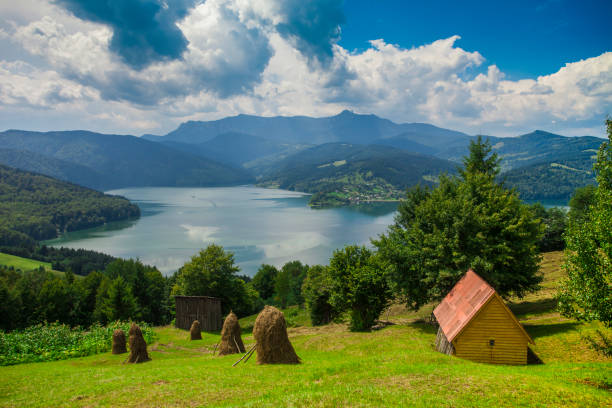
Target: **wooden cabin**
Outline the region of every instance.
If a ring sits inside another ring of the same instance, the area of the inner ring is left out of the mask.
[[[200,321],[201,331],[217,331],[221,329],[222,325],[221,299],[213,297],[203,296],[175,296],[175,326],[182,329],[189,330],[192,324],[196,320]]]
[[[436,342],[436,350],[444,353],[477,362],[497,364],[511,364],[516,365],[527,364],[529,343],[534,344],[531,338],[494,289],[475,272],[469,270],[440,303],[433,312],[439,326]]]

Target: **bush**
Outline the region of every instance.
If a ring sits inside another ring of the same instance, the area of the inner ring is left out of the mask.
[[[305,299],[305,303],[310,315],[311,321],[314,326],[327,324],[339,316],[339,312],[331,305],[330,301],[332,286],[332,279],[327,266],[316,265],[309,268],[307,275],[302,287],[302,293]]]

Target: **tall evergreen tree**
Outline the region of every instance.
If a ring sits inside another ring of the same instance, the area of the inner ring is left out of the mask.
[[[441,176],[437,188],[428,190],[418,187],[408,192],[406,201],[400,204],[395,222],[374,244],[378,248],[380,256],[389,263],[390,284],[396,295],[404,300],[410,307],[417,309],[428,302],[441,299],[470,267],[485,279],[503,296],[514,294],[520,296],[537,288],[541,278],[537,275],[539,258],[536,246],[542,231],[540,222],[516,194],[496,182],[495,177],[499,172],[497,155],[491,153],[491,146],[480,138],[475,142],[471,142],[469,156],[464,159],[465,168],[460,171],[461,177]]]
[[[103,312],[105,315],[107,321],[121,320],[126,321],[140,318],[138,311],[138,306],[136,300],[128,283],[121,277],[118,277],[111,281],[103,301]]]
[[[464,179],[470,174],[481,173],[496,176],[499,174],[500,170],[499,166],[500,160],[497,153],[492,153],[492,147],[488,139],[484,141],[481,135],[478,136],[476,141],[470,141],[469,148],[469,154],[463,158],[463,168],[458,170]]]

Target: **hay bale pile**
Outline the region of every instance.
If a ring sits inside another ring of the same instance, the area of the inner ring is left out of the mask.
[[[125,333],[121,329],[117,329],[113,331],[112,340],[112,354],[120,354],[127,353]]]
[[[300,360],[288,338],[286,324],[283,313],[275,307],[269,306],[265,306],[264,310],[259,314],[254,324],[253,335],[256,341],[257,361],[258,364],[299,364]]]
[[[129,339],[130,353],[127,362],[130,363],[140,363],[145,362],[150,360],[147,350],[147,345],[145,341],[141,330],[138,325],[132,322],[129,332]]]
[[[190,336],[191,340],[200,340],[202,339],[200,322],[196,319],[192,324],[190,330]]]
[[[241,336],[241,331],[237,316],[232,311],[225,319],[221,333],[221,339],[219,347],[219,356],[245,352],[245,348]]]

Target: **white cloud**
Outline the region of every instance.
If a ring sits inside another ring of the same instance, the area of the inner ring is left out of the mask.
[[[40,70],[28,64],[19,61],[15,62],[0,61],[0,99],[3,105],[11,105],[26,106],[44,109],[50,109],[59,105],[77,102],[81,103],[90,101],[96,97],[95,91],[83,86],[76,82],[68,80],[60,76],[57,72]]]
[[[33,60],[0,60],[0,119],[14,127],[29,128],[33,122],[11,122],[30,115],[39,119],[41,129],[47,114],[54,126],[75,127],[118,133],[166,132],[187,119],[214,119],[238,113],[269,115],[330,115],[347,108],[364,113],[372,113],[400,122],[420,121],[474,133],[509,135],[540,128],[569,133],[603,133],[603,119],[612,107],[612,53],[566,64],[556,72],[533,79],[508,80],[495,65],[484,66],[485,59],[480,53],[467,51],[458,46],[459,35],[410,49],[405,49],[378,39],[371,41],[371,47],[362,52],[350,52],[330,40],[333,57],[327,65],[314,64],[308,54],[298,49],[294,36],[281,33],[275,28],[290,21],[279,0],[208,0],[198,6],[178,25],[190,43],[182,59],[156,63],[141,70],[132,70],[108,49],[112,33],[107,26],[83,21],[42,0],[29,0],[21,7],[2,4],[0,12],[0,47],[19,47],[32,55]],[[315,45],[325,48],[321,38]]]

